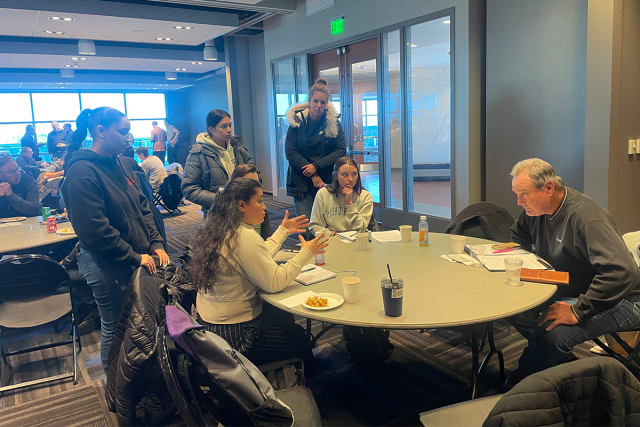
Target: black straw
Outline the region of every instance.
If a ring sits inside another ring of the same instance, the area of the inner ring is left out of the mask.
[[[390,270],[389,264],[387,264],[387,268],[390,280],[390,283],[393,284],[393,281],[392,276]]]

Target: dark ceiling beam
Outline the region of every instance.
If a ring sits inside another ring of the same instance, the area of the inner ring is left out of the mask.
[[[203,46],[154,45],[138,43],[115,43],[95,41],[97,56],[102,57],[135,58],[180,60],[195,61],[203,61]],[[66,39],[50,39],[27,37],[0,37],[0,53],[19,54],[73,55],[78,56],[78,41]],[[225,62],[224,53],[219,48],[217,62]]]
[[[169,84],[192,85],[195,83],[196,75],[185,75],[182,72],[176,80],[166,80],[164,73],[149,73],[114,71],[75,70],[75,78],[61,78],[59,70],[35,70],[13,69],[0,69],[0,81],[5,82],[56,82],[60,81],[74,83],[119,83],[142,84]]]
[[[235,3],[231,1],[199,0],[148,0],[149,3],[165,3],[196,6],[205,7],[218,8],[264,12],[274,12],[280,14],[289,14],[295,12],[296,6],[296,0],[264,0],[255,5]]]
[[[123,2],[95,0],[1,0],[0,7],[3,8],[33,10],[40,10],[106,16],[167,21],[187,22],[198,24],[221,25],[236,27],[239,23],[238,14],[231,11],[210,11],[199,8],[183,8],[165,5],[137,2]]]

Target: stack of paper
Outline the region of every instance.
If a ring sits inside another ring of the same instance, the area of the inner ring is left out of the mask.
[[[300,274],[295,278],[296,281],[306,286],[310,285],[326,280],[336,277],[336,274],[333,272],[311,264],[310,264],[303,267]]]
[[[357,232],[357,231],[344,231],[346,232],[336,233],[336,236],[342,239],[353,242],[356,240],[355,234],[356,236]]]
[[[392,231],[376,232],[372,232],[372,238],[381,243],[397,241],[401,241],[401,235],[399,230],[390,230]]]

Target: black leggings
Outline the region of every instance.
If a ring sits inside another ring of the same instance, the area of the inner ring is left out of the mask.
[[[293,315],[285,312],[265,303],[261,314],[253,320],[236,324],[210,324],[199,317],[199,321],[209,331],[215,333],[226,340],[232,348],[236,349],[257,366],[277,361],[281,361],[293,358],[302,358],[307,367],[313,363],[313,356],[308,344],[304,329],[295,323]]]

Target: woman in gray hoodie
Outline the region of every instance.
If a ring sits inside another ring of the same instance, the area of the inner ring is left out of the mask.
[[[186,199],[201,206],[205,218],[210,207],[217,196],[219,189],[225,186],[229,180],[236,166],[242,164],[255,164],[248,151],[237,139],[232,137],[232,124],[229,114],[223,110],[211,110],[206,117],[206,124],[207,132],[200,133],[196,138],[196,142],[191,148],[186,161],[181,188]]]

